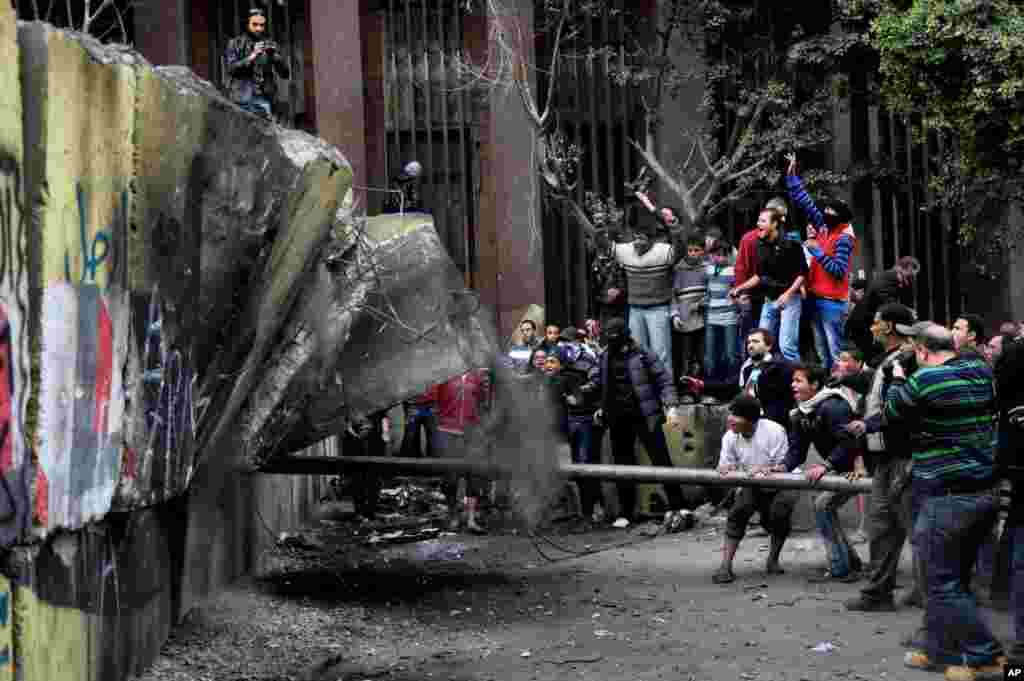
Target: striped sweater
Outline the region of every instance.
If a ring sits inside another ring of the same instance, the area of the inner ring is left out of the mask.
[[[910,432],[914,478],[950,486],[991,480],[995,473],[994,457],[996,437],[996,418],[993,370],[981,359],[976,357],[957,357],[939,366],[922,368],[905,381],[895,380],[888,390],[883,420],[893,426],[902,427]]]
[[[671,302],[673,295],[673,267],[676,261],[676,250],[671,244],[656,241],[648,251],[642,255],[637,254],[633,242],[616,244],[614,248],[615,257],[618,263],[622,265],[626,273],[627,283],[627,300],[629,305],[649,306],[667,304]]]
[[[817,238],[808,242],[807,250],[812,258],[807,281],[808,289],[815,295],[836,300],[845,300],[848,294],[850,260],[856,244],[856,236],[851,226],[847,224],[837,226],[832,230],[828,229],[824,215],[803,187],[801,178],[787,175],[786,184],[792,198],[806,213],[819,232]]]
[[[732,326],[738,324],[738,307],[734,300],[728,296],[730,290],[736,285],[735,266],[731,261],[719,265],[712,262],[705,267],[705,279],[707,290],[706,324],[713,326]]]

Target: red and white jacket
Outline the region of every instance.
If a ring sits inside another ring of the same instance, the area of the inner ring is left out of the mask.
[[[479,425],[482,411],[489,405],[492,388],[488,369],[478,369],[454,378],[439,386],[437,407],[438,429],[444,432],[463,435],[467,427]]]

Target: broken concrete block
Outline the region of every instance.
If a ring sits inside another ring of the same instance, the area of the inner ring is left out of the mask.
[[[474,295],[463,288],[461,277],[441,243],[430,216],[411,214],[374,217],[358,224],[339,225],[302,310],[291,323],[273,367],[268,367],[241,423],[251,463],[258,466],[270,457],[285,455],[342,430],[347,426],[349,412],[372,413],[385,409],[469,369],[490,365],[496,346],[491,324]]]

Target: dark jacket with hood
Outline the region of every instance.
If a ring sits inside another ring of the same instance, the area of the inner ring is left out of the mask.
[[[630,339],[621,351],[626,365],[631,389],[641,414],[645,418],[658,415],[663,407],[673,407],[678,405],[678,398],[672,375],[653,354],[649,353]],[[616,351],[608,348],[598,359],[598,364],[589,371],[589,387],[600,395],[600,407],[606,414],[615,412],[614,399],[614,391],[625,387],[612,385],[613,381],[610,372],[611,355]]]
[[[845,473],[853,470],[854,460],[860,452],[856,437],[847,433],[846,427],[855,417],[852,405],[838,390],[825,388],[816,398],[821,400],[808,409],[806,405],[799,406],[791,413],[790,444],[786,457],[786,470],[791,471],[806,461],[809,449],[812,444],[821,457],[826,460],[837,473]]]

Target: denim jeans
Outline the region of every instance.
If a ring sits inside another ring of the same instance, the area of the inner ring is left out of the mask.
[[[437,426],[437,422],[432,406],[425,406],[407,405],[406,412],[405,429],[401,446],[401,457],[420,458],[425,454],[422,450],[420,433],[421,429],[426,433],[426,456],[434,459],[434,452],[435,434]]]
[[[828,550],[830,562],[830,572],[836,576],[845,576],[861,565],[860,559],[849,540],[838,516],[838,511],[843,505],[856,496],[856,492],[841,492],[823,491],[814,498],[814,507],[816,524]]]
[[[269,99],[262,96],[253,96],[248,99],[238,103],[241,108],[251,113],[267,118],[272,118],[272,107]]]
[[[837,362],[842,349],[844,330],[848,304],[843,302],[820,298],[815,298],[813,302],[814,315],[811,323],[816,351],[827,371],[831,371],[833,364]]]
[[[982,618],[975,598],[969,589],[971,574],[982,542],[996,520],[998,505],[992,494],[955,495],[925,496],[920,503],[914,527],[914,545],[926,567],[927,588],[925,610],[926,641],[924,650],[935,664],[980,666],[991,664],[1004,650]]]
[[[650,306],[630,306],[628,323],[631,336],[635,341],[655,355],[670,375],[674,375],[673,370],[671,343],[671,308],[669,304]]]
[[[568,434],[572,460],[573,464],[591,464],[600,462],[600,453],[594,450],[595,436],[595,430],[593,417],[587,416],[568,416]],[[579,479],[577,483],[580,493],[580,502],[584,516],[589,516],[593,512],[595,505],[601,498],[600,481],[595,479]]]
[[[704,376],[707,381],[725,382],[737,379],[739,367],[738,329],[736,325],[719,325],[705,324],[705,333]]]
[[[1007,531],[1010,535],[1010,548],[1012,559],[1010,575],[1011,601],[1011,609],[1014,626],[1015,641],[1011,651],[1011,656],[1016,663],[1024,659],[1024,524],[1014,523],[1010,525],[1012,521],[1008,520]]]
[[[798,293],[791,296],[784,307],[780,307],[774,299],[766,299],[763,306],[760,321],[760,326],[770,331],[778,340],[778,346],[785,359],[794,362],[800,361],[799,337],[800,323],[803,301],[802,297]]]

